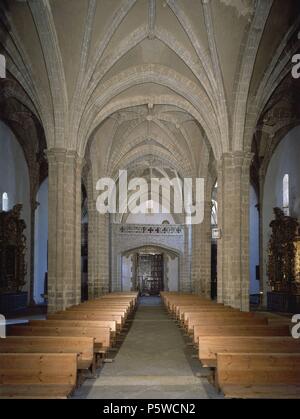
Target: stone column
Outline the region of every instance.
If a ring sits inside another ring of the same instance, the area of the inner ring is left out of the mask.
[[[179,270],[179,291],[181,292],[188,293],[192,292],[191,264],[192,256],[192,250],[191,248],[192,244],[191,225],[184,225],[184,251],[183,255],[180,255]]]
[[[201,293],[201,289],[200,266],[200,260],[201,236],[201,226],[200,224],[196,224],[192,226],[192,244],[193,242],[192,251],[192,265],[191,272],[192,288],[192,292],[198,295],[202,294]]]
[[[250,283],[249,260],[249,198],[250,176],[250,165],[253,154],[240,152],[225,153],[218,165],[218,202],[219,208],[218,215],[219,227],[221,230],[221,238],[218,243],[218,301],[222,302],[226,305],[246,311],[249,311],[249,287]]]
[[[204,217],[203,222],[200,224],[193,225],[193,246],[192,269],[192,274],[193,292],[206,298],[211,298],[211,183],[207,181],[205,185]]]
[[[88,184],[88,265],[88,291],[89,299],[96,298],[110,291],[109,279],[110,275],[109,268],[110,264],[109,255],[109,217],[110,216],[98,213],[96,206],[96,201],[94,198],[93,183],[90,177]]]
[[[82,160],[76,152],[63,149],[52,149],[47,152],[49,167],[49,222],[48,245],[48,312],[53,312],[64,309],[71,305],[80,303],[81,299],[81,182]]]

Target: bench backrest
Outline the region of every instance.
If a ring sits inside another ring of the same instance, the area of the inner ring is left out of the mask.
[[[22,354],[16,353],[6,354],[0,354],[0,385],[29,384],[36,384],[43,385],[56,384],[75,385],[77,376],[77,354]]]
[[[87,337],[95,339],[95,343],[102,344],[106,348],[110,347],[110,328],[86,327],[53,327],[19,326],[12,326],[9,331],[10,336],[44,336],[77,337]]]
[[[256,321],[262,324],[268,324],[268,320],[263,317],[255,317],[250,315],[253,313],[244,313],[244,315],[239,315],[239,313],[221,313],[215,312],[213,313],[196,314],[191,314],[185,321],[186,326],[188,327],[189,331],[192,331],[195,325],[200,324],[203,322],[213,322],[217,321],[221,322],[224,321],[225,323],[233,320],[240,321],[246,320],[250,321]]]
[[[110,320],[101,320],[103,321],[93,320],[89,321],[83,320],[74,320],[68,319],[70,320],[31,320],[30,319],[29,326],[48,327],[96,327],[103,328],[109,327],[112,332],[116,332],[116,321]]]
[[[290,331],[288,326],[277,326],[255,325],[245,325],[244,327],[240,326],[210,326],[212,327],[204,326],[194,326],[194,339],[198,344],[198,338],[208,336],[259,336],[290,336]]]
[[[99,314],[114,315],[125,317],[126,315],[126,310],[118,309],[106,308],[102,308],[92,307],[81,305],[83,306],[76,306],[68,308],[67,311],[81,311],[86,312],[97,315]],[[57,312],[60,313],[62,312]]]
[[[291,337],[259,337],[255,336],[249,337],[236,337],[232,336],[212,337],[199,337],[199,358],[207,360],[215,360],[217,356],[217,353],[225,353],[229,352],[240,353],[253,353],[266,353],[270,352],[287,353],[300,353],[300,341],[296,341]]]
[[[79,359],[88,360],[92,360],[94,353],[94,339],[87,337],[54,337],[26,336],[9,336],[5,339],[0,340],[0,353],[71,353],[75,353],[79,355]]]
[[[217,356],[217,375],[216,379],[217,383],[221,388],[225,385],[242,385],[246,386],[265,385],[300,385],[300,354],[284,354],[268,353],[262,354],[246,353],[242,354],[238,353],[219,353]]]
[[[123,322],[122,316],[112,315],[102,314],[98,314],[81,311],[64,311],[64,312],[53,314],[47,316],[47,319],[52,320],[62,320],[66,319],[79,320],[112,320],[116,321],[117,325],[122,326]]]

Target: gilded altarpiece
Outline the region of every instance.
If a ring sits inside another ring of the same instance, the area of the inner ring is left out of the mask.
[[[25,221],[21,219],[21,215],[22,205],[18,204],[11,210],[6,212],[4,211],[0,212],[0,312],[4,313],[14,309],[18,306],[20,306],[20,300],[22,300],[22,305],[24,304],[23,300],[26,299],[26,293],[22,293],[22,289],[26,283],[25,279],[26,275],[26,265],[25,261],[26,243],[26,238],[24,234],[26,227]]]
[[[285,215],[283,211],[279,208],[274,209],[275,218],[270,225],[272,232],[269,244],[268,271],[268,278],[271,291],[268,295],[268,307],[272,310],[292,312],[297,312],[300,308],[300,227],[299,222],[295,218]]]

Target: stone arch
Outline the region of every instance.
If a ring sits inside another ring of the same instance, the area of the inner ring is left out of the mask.
[[[181,259],[183,255],[175,249],[170,248],[167,246],[156,245],[158,244],[153,245],[150,243],[146,245],[141,246],[122,252],[121,256],[121,260],[128,255],[129,256],[132,254],[136,254],[140,252],[156,252],[159,254],[163,254],[164,258],[164,276],[163,278],[164,288],[165,292],[170,290],[170,284],[172,291],[179,290],[180,269],[180,265]],[[177,278],[171,278],[169,276],[169,268],[168,263],[169,259],[174,261],[177,266]],[[131,281],[133,287],[136,287],[135,280],[137,279],[132,276]],[[123,273],[121,268],[122,279],[121,277],[122,288],[123,290]],[[133,270],[133,275],[136,276],[136,265]],[[173,279],[171,286],[170,279]]]

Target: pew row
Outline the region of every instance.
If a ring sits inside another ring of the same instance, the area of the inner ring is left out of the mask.
[[[0,353],[0,398],[3,399],[13,398],[18,399],[64,399],[69,397],[76,387],[77,371],[77,355],[72,353],[68,354],[58,354],[16,353],[4,354]]]
[[[243,325],[241,322],[235,322],[237,323],[227,326],[219,326],[214,323],[210,326],[207,324],[200,326],[194,326],[194,332],[193,337],[195,345],[199,345],[199,338],[213,336],[221,337],[224,336],[231,336],[235,337],[240,336],[262,336],[260,337],[269,336],[283,336],[287,337],[290,336],[290,330],[288,326],[272,326],[257,324],[252,323]]]
[[[271,336],[267,337],[249,336],[246,337],[242,336],[206,336],[204,337],[199,337],[199,359],[204,367],[208,367],[213,368],[217,367],[217,354],[230,352],[233,353],[296,353],[300,354],[300,341],[297,341],[290,337],[276,337]]]
[[[36,336],[9,336],[5,339],[0,340],[0,353],[73,353],[78,356],[77,365],[78,370],[87,370],[93,367],[94,363],[94,339],[87,337],[64,337],[42,336],[44,337]]]
[[[240,398],[245,399],[249,398],[253,399],[257,398],[278,399],[300,399],[300,354],[272,353],[217,353],[217,367],[216,384],[227,398]]]
[[[9,332],[9,336],[39,336],[41,337],[46,336],[69,337],[86,337],[94,339],[94,350],[96,354],[104,354],[108,351],[111,346],[110,333],[110,328],[88,327],[51,327],[47,326],[47,320],[45,325],[44,327],[23,325],[10,327]]]

